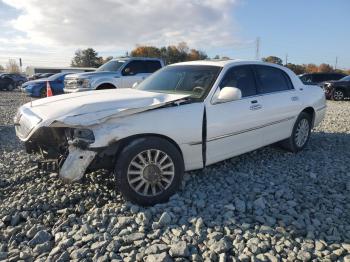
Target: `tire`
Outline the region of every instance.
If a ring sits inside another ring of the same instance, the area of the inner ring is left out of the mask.
[[[47,97],[47,88],[45,87],[41,89],[40,92],[40,97],[43,98]]]
[[[332,94],[332,99],[336,101],[340,101],[344,99],[344,92],[341,90],[339,90],[335,89]]]
[[[177,147],[165,139],[156,137],[145,137],[134,140],[122,149],[116,162],[114,173],[117,189],[127,199],[137,204],[144,206],[148,206],[168,201],[169,197],[177,191],[181,183],[184,172],[184,162],[182,156]],[[159,167],[163,167],[162,171]]]
[[[9,91],[13,91],[15,87],[14,86],[13,84],[9,84],[6,89]]]
[[[310,137],[312,122],[312,117],[308,114],[304,112],[302,112],[298,117],[294,125],[291,136],[285,140],[281,141],[281,146],[291,152],[296,153],[304,149],[308,142]],[[302,135],[305,134],[305,136]]]

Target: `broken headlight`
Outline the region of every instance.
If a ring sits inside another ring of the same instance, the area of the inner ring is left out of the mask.
[[[72,129],[70,133],[70,137],[68,140],[69,144],[73,145],[80,148],[84,149],[88,147],[88,145],[94,143],[95,139],[94,135],[92,131],[88,129]]]

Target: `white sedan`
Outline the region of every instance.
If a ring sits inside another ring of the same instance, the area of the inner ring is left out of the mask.
[[[78,181],[87,172],[99,169],[107,169],[114,173],[117,187],[127,199],[142,205],[150,205],[166,201],[178,189],[185,171],[199,169],[212,164],[279,141],[287,149],[296,153],[306,146],[312,128],[320,123],[324,117],[326,108],[324,92],[318,87],[304,85],[293,72],[283,66],[255,61],[227,60],[225,61],[199,61],[180,63],[168,66],[158,71],[134,88],[130,89],[103,90],[56,96],[37,100],[22,106],[15,117],[16,135],[24,142],[28,153],[39,153],[50,161],[45,163],[57,164],[60,177],[67,181]]]

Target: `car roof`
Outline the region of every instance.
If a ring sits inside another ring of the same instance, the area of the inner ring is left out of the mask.
[[[122,61],[137,60],[154,60],[158,61],[162,60],[159,58],[143,57],[116,57],[118,58],[114,58],[111,60],[118,61]]]
[[[270,63],[265,62],[257,60],[253,60],[233,59],[215,59],[209,60],[201,60],[184,62],[176,63],[169,66],[180,65],[202,65],[213,66],[224,67],[233,65],[237,65],[241,64],[242,65],[246,64],[248,65],[252,64],[261,65],[267,65],[277,67],[282,67],[281,65]]]
[[[338,72],[317,72],[313,73],[305,73],[300,75],[300,76],[313,75],[330,75],[330,74],[334,75],[334,74],[338,75],[342,75],[346,76],[346,74]]]

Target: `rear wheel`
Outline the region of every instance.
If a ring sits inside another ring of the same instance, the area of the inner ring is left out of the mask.
[[[338,101],[343,100],[344,98],[344,94],[342,90],[334,90],[332,96],[333,100]]]
[[[15,86],[13,84],[10,84],[7,86],[7,90],[10,91],[14,90]]]
[[[133,141],[120,152],[115,168],[115,177],[118,190],[122,193],[124,197],[133,202],[141,205],[148,206],[167,201],[171,195],[175,194],[181,183],[184,171],[184,165],[182,156],[177,147],[165,139],[156,137],[146,137],[144,138],[139,138]]]
[[[292,135],[287,139],[281,142],[282,147],[292,152],[296,153],[300,151],[306,146],[310,136],[312,123],[312,117],[308,114],[304,112],[302,112],[298,117],[295,123],[292,131]]]

